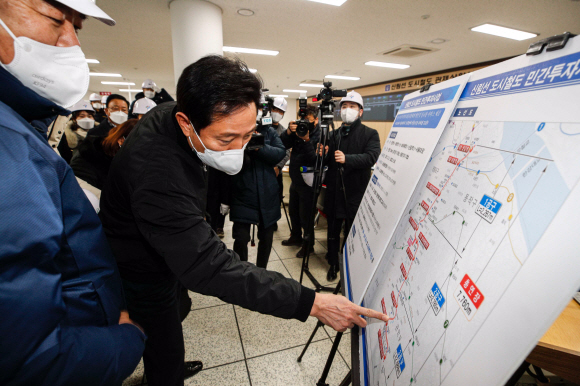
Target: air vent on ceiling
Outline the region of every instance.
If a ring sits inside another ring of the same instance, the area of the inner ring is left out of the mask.
[[[409,58],[427,54],[434,52],[439,50],[437,49],[431,48],[414,45],[405,44],[388,50],[380,53],[378,55],[400,57],[405,58]]]

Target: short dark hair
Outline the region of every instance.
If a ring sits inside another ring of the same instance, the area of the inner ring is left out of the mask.
[[[106,106],[104,107],[108,108],[109,103],[113,100],[117,99],[118,100],[122,100],[126,102],[128,107],[129,107],[130,104],[124,96],[117,94],[112,94],[108,96],[106,102]]]
[[[318,107],[315,105],[309,104],[307,107],[306,112],[306,116],[312,115],[315,119],[318,117]]]
[[[254,104],[257,110],[260,101],[262,82],[260,78],[250,72],[245,63],[238,59],[232,59],[216,55],[210,55],[202,58],[185,68],[178,81],[177,88],[177,103],[178,111],[182,112],[188,116],[196,130],[200,130],[250,104]]]

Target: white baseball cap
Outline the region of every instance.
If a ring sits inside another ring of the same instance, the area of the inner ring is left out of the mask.
[[[142,84],[142,88],[148,88],[153,89],[157,86],[156,85],[154,81],[150,79],[146,79]]]
[[[109,16],[98,7],[93,0],[55,0],[58,2],[80,13],[94,18],[110,26],[113,26],[117,23]]]
[[[144,97],[136,101],[134,105],[133,112],[135,114],[145,114],[157,105],[154,101],[148,98]]]
[[[94,112],[95,111],[92,106],[90,102],[91,101],[81,100],[75,104],[71,107],[68,109],[72,112],[81,111],[90,111]]]
[[[92,93],[89,98],[89,101],[93,102],[94,101],[101,101],[101,97],[100,95],[96,93]]]
[[[287,108],[287,101],[282,97],[278,97],[274,98],[273,106],[285,112],[286,112]]]
[[[339,105],[341,108],[343,102],[352,102],[356,103],[362,108],[364,107],[363,103],[363,99],[361,95],[357,92],[353,90],[347,93],[347,96],[342,98]]]
[[[107,102],[108,95],[104,95],[103,97],[102,95],[101,102],[102,104],[106,106],[106,102]]]

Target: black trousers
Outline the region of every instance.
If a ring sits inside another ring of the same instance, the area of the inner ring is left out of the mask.
[[[261,224],[257,224],[259,244],[258,245],[256,267],[266,268],[268,263],[272,247],[275,224],[265,229]],[[237,253],[242,261],[248,261],[248,243],[251,239],[251,224],[236,222],[234,222],[232,230],[232,236],[234,239],[233,251]]]
[[[146,377],[150,386],[166,385],[171,386],[184,386],[184,344],[179,305],[180,286],[176,278],[155,283],[137,283],[124,280],[122,281],[130,317],[143,328],[147,336],[143,357]]]
[[[327,232],[327,239],[328,261],[330,265],[339,265],[339,253],[341,252],[354,219],[337,218],[328,213],[327,218],[328,225]],[[343,243],[340,242],[340,232],[344,222]]]
[[[289,213],[292,229],[291,235],[295,238],[302,238],[307,239],[314,231],[314,216],[312,215],[313,207],[313,188],[304,184],[297,184],[292,182],[289,192],[290,192],[289,203]],[[314,237],[311,237],[311,245],[314,245]]]

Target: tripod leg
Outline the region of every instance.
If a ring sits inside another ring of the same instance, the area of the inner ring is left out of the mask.
[[[339,386],[347,386],[351,384],[352,380],[352,370],[348,370],[350,371],[348,373],[340,384]]]
[[[284,196],[283,195],[281,202],[282,200],[283,211],[284,209],[285,217],[286,217],[290,232],[292,232],[292,229],[288,214],[286,207],[286,206],[283,200]]]
[[[323,323],[319,321],[318,322],[316,326],[308,340],[302,352],[296,361],[301,362],[302,359],[309,346],[313,339],[315,335],[319,328],[323,326]]]
[[[339,332],[336,336],[332,347],[330,352],[322,374],[321,377],[317,383],[317,386],[328,386],[327,382],[326,384],[326,379],[330,370],[335,355],[338,349],[338,346],[342,337],[343,333]]]

